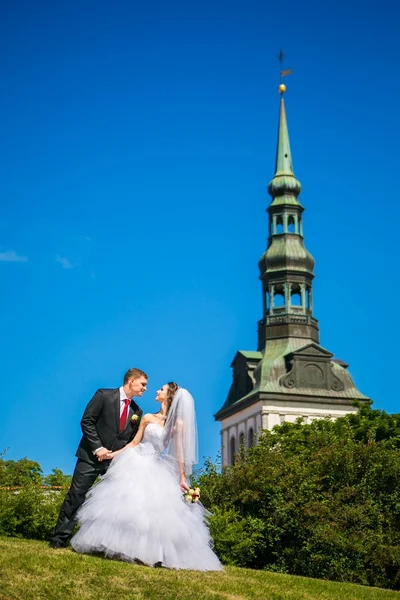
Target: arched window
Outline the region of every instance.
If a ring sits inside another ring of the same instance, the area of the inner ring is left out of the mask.
[[[299,284],[292,284],[291,289],[291,305],[294,306],[302,306],[301,289]]]
[[[246,453],[245,438],[245,434],[242,432],[241,431],[239,438],[238,458],[241,460],[245,459]]]
[[[248,447],[250,448],[253,446],[254,442],[254,432],[253,428],[250,428],[248,432]]]
[[[282,215],[278,215],[276,218],[276,229],[275,233],[277,234],[281,234],[284,232],[283,219]]]
[[[230,464],[233,465],[235,464],[235,457],[236,449],[235,438],[233,435],[230,440]]]
[[[277,308],[285,306],[285,298],[284,289],[283,285],[276,285],[274,288],[274,305],[273,303],[274,308]]]
[[[289,215],[288,220],[288,233],[297,233],[296,228],[296,223],[295,218],[293,215]]]

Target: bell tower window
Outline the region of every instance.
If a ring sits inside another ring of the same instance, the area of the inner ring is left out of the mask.
[[[288,233],[297,233],[297,220],[294,215],[289,215],[288,218]]]
[[[300,285],[296,283],[297,284],[292,284],[290,294],[291,294],[290,301],[291,305],[301,307],[302,305],[302,301],[301,290]]]
[[[283,215],[278,215],[276,218],[276,225],[275,232],[276,234],[280,234],[284,233]]]
[[[273,305],[274,308],[279,308],[284,307],[286,303],[285,298],[285,289],[282,283],[274,286]]]

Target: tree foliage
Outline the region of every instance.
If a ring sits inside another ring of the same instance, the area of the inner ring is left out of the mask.
[[[60,469],[54,468],[51,473],[43,478],[43,483],[48,486],[61,487],[69,487],[72,479],[72,476],[64,474]]]
[[[238,454],[236,464],[221,470],[208,461],[198,480],[202,493],[202,501],[213,514],[210,522],[216,550],[226,563],[301,575],[400,589],[400,415],[392,415],[363,406],[357,413],[334,421],[318,420],[309,425],[285,423],[261,435],[258,445],[246,451],[242,448]]]
[[[27,458],[24,458],[17,461],[0,459],[0,487],[9,486],[22,486],[33,483],[40,484],[42,483],[42,470],[40,464]]]
[[[29,538],[46,539],[49,535],[56,522],[57,516],[69,484],[71,478],[55,468],[49,476],[43,476],[41,466],[37,462],[24,458],[17,461],[5,460],[6,450],[0,454],[0,535],[16,536]],[[51,486],[56,486],[61,489],[53,490]]]

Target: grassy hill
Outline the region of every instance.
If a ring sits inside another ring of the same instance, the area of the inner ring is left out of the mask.
[[[350,584],[330,582],[267,572],[228,567],[223,573],[180,572],[143,567],[96,557],[77,555],[69,549],[54,551],[43,542],[10,538],[0,538],[0,600],[65,600],[70,598],[76,600],[274,600],[399,600],[400,593]]]

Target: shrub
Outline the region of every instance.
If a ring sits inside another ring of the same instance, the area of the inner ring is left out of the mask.
[[[48,486],[54,486],[69,487],[73,476],[65,475],[59,468],[54,468],[51,473],[43,478],[44,484]]]
[[[16,490],[0,490],[0,534],[4,535],[40,539],[47,539],[55,525],[57,518],[66,490],[47,490],[39,485],[30,484]]]
[[[310,425],[286,423],[270,432],[264,431],[258,445],[238,455],[236,465],[221,469],[209,462],[197,480],[202,490],[202,501],[212,513],[211,526],[216,548],[225,562],[236,565],[270,569],[300,575],[396,588],[400,588],[400,436],[399,417],[364,407],[357,414],[335,421],[315,421]]]
[[[40,464],[27,458],[24,458],[17,461],[9,460],[7,461],[0,457],[0,487],[7,486],[21,486],[32,483],[42,484],[42,470]],[[6,451],[2,454],[4,455]]]
[[[210,527],[211,535],[215,541],[215,545],[214,549],[221,561],[225,564],[247,567],[256,565],[258,556],[263,554],[265,541],[262,532],[262,524],[259,519],[250,516],[243,517],[232,509],[224,511],[216,508],[211,520]]]
[[[39,464],[26,458],[16,461],[8,461],[4,460],[5,451],[0,456],[0,535],[15,536],[39,539],[47,539],[56,522],[58,514],[70,481],[70,477],[65,475],[57,468],[47,477],[42,477],[42,470]],[[51,486],[58,486],[60,489],[52,489]]]

